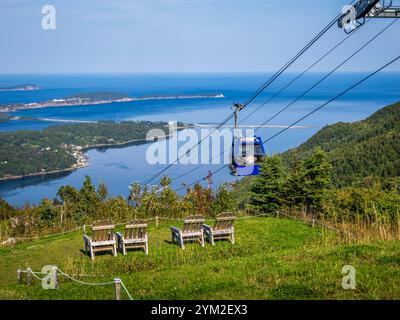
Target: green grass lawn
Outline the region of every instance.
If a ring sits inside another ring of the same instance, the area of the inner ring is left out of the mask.
[[[170,232],[167,224],[149,227],[150,254],[146,257],[142,251],[129,251],[126,257],[120,254],[115,258],[111,254],[97,255],[95,261],[84,255],[82,235],[80,232],[49,239],[22,243],[14,247],[0,248],[0,299],[113,299],[113,286],[83,286],[60,276],[60,290],[43,290],[39,281],[35,280],[31,286],[18,285],[16,279],[16,269],[29,266],[35,271],[40,271],[43,265],[55,264],[62,270],[69,274],[86,274],[99,276],[79,279],[90,282],[107,282],[119,276],[128,288],[134,299],[400,299],[400,242],[382,242],[365,245],[338,245],[318,228],[313,229],[299,222],[274,218],[256,218],[237,221],[235,225],[236,244],[232,245],[226,241],[217,242],[215,247],[208,244],[203,248],[195,243],[187,245],[183,252],[178,246],[170,244]],[[353,265],[357,270],[356,290],[345,290],[341,288],[342,277],[341,270],[344,265]]]

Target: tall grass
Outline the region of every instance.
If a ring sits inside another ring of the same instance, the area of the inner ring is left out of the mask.
[[[359,244],[368,243],[379,241],[400,240],[400,214],[397,212],[395,219],[391,218],[387,215],[376,212],[376,216],[372,219],[367,216],[365,217],[358,215],[353,219],[349,220],[332,216],[328,217],[321,215],[318,216],[299,211],[288,210],[284,216],[290,218],[303,221],[305,223],[326,229],[325,235],[334,242]],[[328,237],[332,232],[337,235],[333,237]]]

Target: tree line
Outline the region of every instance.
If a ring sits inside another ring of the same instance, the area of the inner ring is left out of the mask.
[[[162,217],[184,218],[190,215],[199,214],[209,217],[214,217],[223,211],[235,211],[235,203],[231,191],[231,185],[225,183],[215,190],[208,187],[204,187],[200,184],[196,184],[192,188],[188,187],[185,194],[181,195],[171,188],[171,180],[168,176],[162,178],[159,186],[144,187],[134,182],[130,187],[128,197],[119,196],[111,197],[105,184],[101,183],[96,187],[89,176],[86,177],[81,188],[77,189],[69,185],[60,187],[55,199],[43,199],[39,205],[35,206],[28,205],[18,210],[0,198],[0,218],[3,233],[10,235],[27,234],[38,232],[62,230],[91,223],[98,220],[108,219],[115,222],[125,222],[133,219],[148,218],[157,216]]]
[[[274,213],[278,210],[282,210],[310,215],[339,222],[362,222],[367,224],[373,222],[382,222],[398,228],[400,224],[400,178],[396,177],[383,179],[378,177],[365,177],[359,185],[339,188],[334,185],[332,178],[334,171],[325,152],[318,147],[307,157],[291,159],[291,167],[284,166],[281,156],[268,157],[262,167],[261,174],[256,178],[246,182],[250,189],[244,201],[252,212]]]
[[[197,213],[211,218],[225,211],[230,211],[236,214],[257,214],[262,213],[275,214],[277,210],[284,210],[295,214],[301,213],[335,221],[358,222],[363,221],[367,222],[380,221],[392,225],[397,229],[400,225],[400,178],[384,179],[373,177],[364,178],[362,186],[338,188],[332,183],[333,168],[322,149],[316,148],[309,156],[301,158],[292,158],[290,167],[285,166],[284,162],[280,156],[267,157],[261,168],[260,175],[254,178],[247,178],[235,183],[222,185],[214,190],[210,186],[204,187],[199,183],[186,189],[185,194],[178,194],[171,186],[171,179],[165,175],[157,186],[143,186],[137,183],[132,183],[126,196],[110,196],[106,185],[102,182],[96,187],[89,176],[86,177],[81,188],[77,189],[69,185],[60,187],[56,199],[43,199],[41,203],[35,206],[27,205],[19,209],[15,208],[0,198],[0,230],[3,235],[34,234],[39,232],[63,230],[100,220],[109,219],[115,222],[124,222],[135,218],[166,217],[183,218]]]

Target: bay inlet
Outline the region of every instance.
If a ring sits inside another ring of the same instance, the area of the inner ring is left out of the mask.
[[[131,96],[172,95],[191,95],[192,99],[167,99],[132,101],[124,103],[109,103],[93,106],[80,106],[19,110],[9,113],[14,117],[33,117],[40,121],[23,120],[0,123],[0,131],[39,130],[64,120],[78,123],[83,122],[139,120],[160,121],[180,121],[186,123],[219,123],[231,112],[230,108],[234,102],[244,101],[265,79],[266,74],[194,74],[192,75],[78,75],[58,76],[20,75],[9,78],[0,75],[0,86],[5,87],[20,83],[33,83],[39,86],[41,90],[11,92],[0,92],[0,104],[15,103],[29,103],[56,99],[80,92],[112,91],[125,92]],[[111,195],[128,196],[128,186],[134,182],[143,182],[166,165],[148,165],[145,155],[149,144],[133,143],[116,148],[100,147],[84,151],[88,162],[88,166],[69,172],[56,173],[44,176],[37,176],[0,182],[0,196],[16,206],[22,206],[26,203],[39,203],[43,197],[54,198],[59,187],[69,184],[79,189],[86,175],[90,176],[95,184],[103,182],[107,185]],[[341,121],[350,122],[365,118],[383,106],[398,101],[400,96],[400,74],[392,73],[376,77],[373,82],[365,84],[347,96],[336,102],[314,117],[308,118],[306,122],[299,124],[306,127],[289,130],[265,146],[268,154],[276,154],[297,146],[305,141],[324,126]],[[260,128],[257,133],[265,140],[280,130],[279,126],[288,125],[318,105],[324,102],[349,83],[356,81],[362,74],[355,73],[337,76],[328,83],[318,88],[270,123],[277,128]],[[272,101],[246,120],[247,125],[258,125],[281,108],[291,102],[299,92],[308,87],[310,82],[319,78],[320,74],[313,74],[306,77],[295,86]],[[172,170],[173,188],[180,188],[185,183],[190,183],[207,175],[208,170],[217,170],[220,165],[211,165],[200,168],[182,179],[174,181],[177,176],[194,169],[194,165],[180,165]],[[279,82],[242,113],[244,118],[284,84]],[[228,170],[223,170],[213,177],[215,188],[220,183],[233,181],[238,178],[230,176]],[[195,96],[205,92],[220,92],[224,96],[218,99],[206,98],[200,99]],[[288,81],[296,74],[284,76],[282,81]],[[386,95],[379,94],[384,86]]]

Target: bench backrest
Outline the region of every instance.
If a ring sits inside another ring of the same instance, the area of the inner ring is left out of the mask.
[[[213,229],[216,230],[229,230],[233,228],[233,225],[236,218],[231,213],[225,212],[227,213],[223,213],[217,216],[215,224]]]
[[[205,221],[205,218],[202,216],[192,216],[185,219],[182,231],[183,233],[187,233],[202,232],[203,225]]]
[[[147,233],[147,229],[148,225],[142,220],[134,220],[130,222],[125,226],[124,239],[130,239],[128,240],[137,239],[143,239],[146,237]]]
[[[92,233],[91,238],[93,242],[97,242],[104,241],[112,240],[114,235],[114,225],[105,225],[101,226],[92,226]]]

